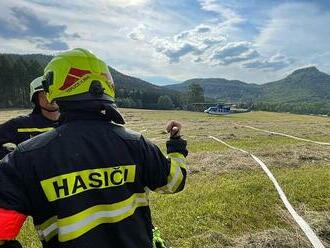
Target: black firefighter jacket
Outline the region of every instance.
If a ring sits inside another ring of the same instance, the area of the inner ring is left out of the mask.
[[[112,247],[125,248],[145,248],[152,247],[152,228],[148,197],[149,190],[161,193],[175,193],[181,191],[184,187],[186,176],[186,142],[180,138],[167,141],[168,158],[164,156],[158,148],[139,134],[104,120],[90,117],[88,120],[72,120],[51,131],[37,136],[19,145],[16,151],[6,156],[0,164],[0,208],[14,210],[27,216],[32,216],[44,247],[91,248],[108,248]]]
[[[0,159],[10,152],[4,145],[10,143],[14,144],[16,145],[41,133],[51,130],[57,126],[59,122],[50,120],[46,118],[40,113],[33,112],[26,116],[20,116],[10,120],[0,125]]]

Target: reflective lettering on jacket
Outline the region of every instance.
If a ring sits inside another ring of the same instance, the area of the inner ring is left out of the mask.
[[[51,202],[78,194],[88,190],[96,189],[100,189],[112,187],[116,187],[122,185],[126,183],[133,183],[135,180],[136,165],[121,165],[121,166],[93,169],[79,171],[61,175],[47,179],[41,181],[41,185],[44,192],[49,202]]]

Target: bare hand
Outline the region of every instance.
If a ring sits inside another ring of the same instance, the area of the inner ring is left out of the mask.
[[[180,136],[180,132],[182,127],[181,123],[180,123],[176,121],[172,120],[173,121],[168,122],[166,128],[166,130],[169,134],[170,132],[170,137],[175,137]]]

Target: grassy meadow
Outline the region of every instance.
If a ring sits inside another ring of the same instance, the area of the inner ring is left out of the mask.
[[[201,113],[178,111],[160,111],[129,109],[121,109],[127,122],[126,127],[142,133],[165,151],[165,142],[168,136],[164,130],[167,121],[174,119],[183,122],[182,134],[188,142],[190,171],[185,191],[175,195],[159,195],[152,192],[150,201],[154,224],[159,227],[164,237],[172,248],[212,247],[311,247],[307,239],[288,213],[278,196],[273,185],[254,160],[245,154],[232,150],[208,137],[212,135],[225,141],[232,145],[246,150],[256,155],[269,167],[287,195],[289,200],[297,211],[311,226],[322,240],[326,248],[330,246],[330,147],[309,143],[245,128],[238,125],[248,125],[267,130],[285,133],[317,141],[330,142],[330,117],[324,117],[264,112],[255,112],[221,116],[214,116]],[[21,231],[19,238],[25,247],[41,247],[30,219]],[[20,114],[28,113],[28,110],[9,110],[0,112],[0,123]]]

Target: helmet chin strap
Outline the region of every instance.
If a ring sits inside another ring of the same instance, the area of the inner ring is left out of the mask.
[[[40,108],[48,112],[55,112],[59,111],[59,108],[51,110],[40,106]]]

